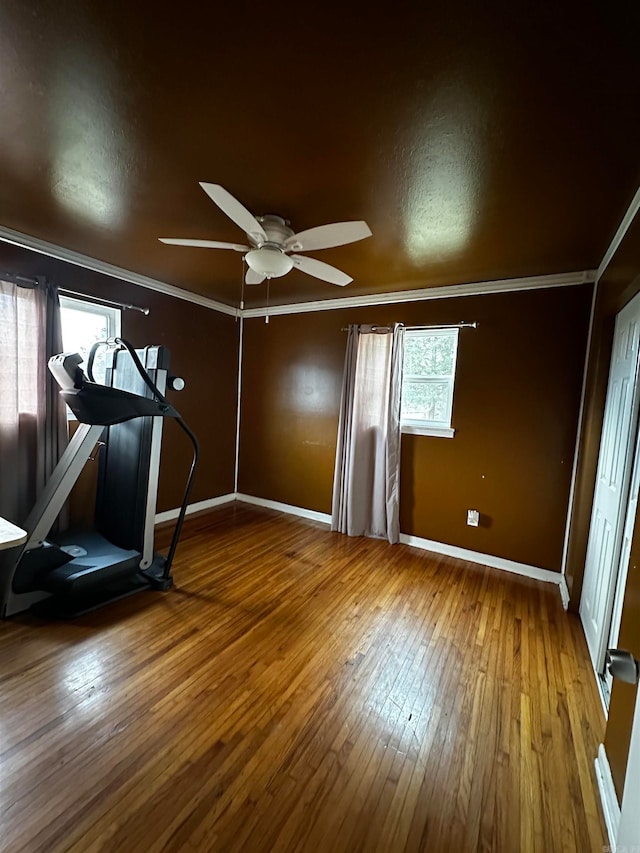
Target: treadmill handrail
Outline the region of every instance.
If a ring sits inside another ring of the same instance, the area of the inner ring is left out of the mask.
[[[80,423],[105,426],[110,426],[140,417],[165,417],[180,418],[178,411],[165,399],[153,399],[88,380],[80,367],[81,357],[75,353],[63,353],[50,358],[48,363],[49,369],[61,388],[60,394]]]
[[[83,382],[81,388],[61,390],[60,394],[79,422],[94,425],[110,426],[140,417],[165,417],[180,418],[179,412],[169,404],[148,398],[119,389],[87,381]]]

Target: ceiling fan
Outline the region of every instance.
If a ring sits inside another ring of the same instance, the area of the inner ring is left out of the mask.
[[[246,273],[245,284],[256,285],[268,279],[284,276],[294,267],[309,275],[336,285],[345,286],[354,279],[338,269],[321,261],[291,252],[311,251],[343,245],[369,237],[372,233],[365,221],[349,221],[315,227],[298,233],[293,232],[287,221],[275,215],[254,216],[236,199],[220,185],[200,181],[200,186],[228,217],[244,231],[249,245],[208,240],[197,240],[177,238],[159,238],[162,243],[181,246],[228,249],[245,253],[244,258],[249,268]]]

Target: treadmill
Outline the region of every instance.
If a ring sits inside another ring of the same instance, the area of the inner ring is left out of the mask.
[[[143,589],[168,590],[172,585],[171,568],[182,526],[195,473],[199,452],[197,439],[164,395],[168,387],[178,390],[184,386],[183,380],[169,375],[170,352],[165,346],[150,346],[137,350],[122,338],[94,345],[87,363],[88,377],[81,368],[81,355],[65,353],[52,357],[47,365],[60,386],[61,394],[80,424],[24,525],[28,535],[24,546],[7,552],[0,570],[0,617],[5,618],[30,609],[43,616],[70,618]],[[154,552],[154,532],[163,424],[166,417],[175,420],[193,444],[193,457],[182,504],[167,556]],[[50,533],[74,485],[97,445],[100,451],[94,529]],[[105,346],[105,384],[95,382],[91,370],[97,346]]]

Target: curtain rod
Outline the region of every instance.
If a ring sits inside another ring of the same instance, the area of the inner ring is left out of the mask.
[[[42,285],[46,284],[46,279],[44,276],[32,277],[23,276],[8,272],[0,272],[0,280],[9,282],[28,289],[34,289]]]
[[[59,288],[58,291],[60,294],[82,299],[88,301],[98,304],[117,307],[123,309],[137,311],[147,316],[150,312],[149,307],[142,307],[131,304],[114,301],[74,291],[64,288]]]
[[[104,305],[117,307],[123,309],[138,311],[146,316],[150,313],[149,307],[142,307],[131,304],[118,302],[78,292],[64,288],[58,288],[58,293]],[[0,280],[15,284],[20,287],[34,289],[40,286],[46,285],[46,276],[29,277],[7,272],[0,272]]]
[[[475,322],[469,323],[463,322],[455,324],[421,325],[415,326],[406,326],[402,323],[396,324],[403,327],[407,330],[434,330],[460,328],[477,328],[479,323]],[[390,331],[394,328],[391,326],[374,326],[370,326],[372,331],[380,331],[385,330]],[[342,327],[340,331],[344,332],[348,331],[348,327]]]

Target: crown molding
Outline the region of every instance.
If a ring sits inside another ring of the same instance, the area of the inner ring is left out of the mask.
[[[337,298],[311,302],[279,304],[261,308],[245,309],[240,313],[243,318],[249,318],[334,310],[349,308],[440,299],[569,286],[594,282],[596,273],[593,269],[577,272],[535,276],[434,287],[421,288],[407,291],[396,291],[379,294]]]
[[[596,271],[590,270],[576,272],[477,282],[366,295],[297,303],[276,304],[266,308],[240,309],[163,282],[12,229],[0,225],[0,241],[14,245],[114,278],[195,304],[237,318],[249,318],[315,312],[387,304],[411,302],[547,288],[561,287],[594,282],[596,278]],[[627,211],[628,226],[635,212]],[[640,189],[635,197],[640,207]]]
[[[155,291],[235,317],[241,313],[236,308],[169,284],[108,263],[3,226],[0,226],[0,241],[14,245],[114,278]]]
[[[599,281],[612,259],[623,240],[630,226],[640,207],[640,188],[638,188],[601,262],[596,273],[596,280]]]

